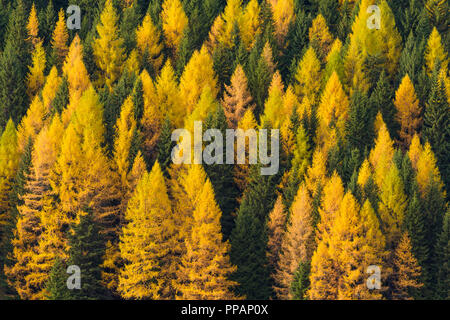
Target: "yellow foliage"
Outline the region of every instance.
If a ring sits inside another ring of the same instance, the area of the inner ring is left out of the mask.
[[[317,101],[320,88],[321,80],[321,69],[320,62],[317,57],[313,48],[309,47],[304,55],[297,68],[295,75],[296,84],[294,86],[295,93],[302,99],[305,97],[309,98],[310,103],[315,104]]]
[[[45,78],[44,74],[46,62],[46,58],[45,53],[42,42],[38,42],[35,46],[32,56],[32,65],[29,69],[29,73],[27,77],[27,82],[28,88],[27,92],[30,97],[32,97],[38,93],[44,84]]]
[[[179,45],[184,33],[185,27],[186,29],[188,23],[188,19],[184,11],[180,0],[165,0],[162,5],[161,19],[163,23],[162,26],[167,46],[171,48],[174,52],[178,51]]]
[[[431,75],[435,67],[436,60],[438,60],[440,64],[441,69],[448,70],[448,58],[447,53],[444,48],[442,44],[442,40],[440,35],[435,26],[429,37],[426,48],[425,52],[425,56],[426,68],[428,75]]]
[[[137,47],[141,56],[142,57],[146,56],[149,63],[153,66],[153,70],[158,73],[163,61],[164,55],[163,57],[162,51],[163,47],[160,41],[161,36],[159,31],[153,23],[149,14],[147,14],[144,19],[142,23],[138,28],[136,32],[136,37]]]

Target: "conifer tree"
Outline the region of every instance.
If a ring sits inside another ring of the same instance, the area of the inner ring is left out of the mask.
[[[161,14],[162,26],[167,46],[172,49],[173,53],[173,57],[177,51],[185,29],[188,23],[188,19],[184,11],[180,0],[165,0],[162,5],[162,10]]]
[[[307,263],[311,257],[313,249],[313,232],[312,209],[311,200],[307,190],[303,183],[300,187],[292,205],[286,232],[283,236],[281,244],[281,248],[276,272],[273,276],[275,281],[275,285],[274,289],[279,299],[293,299],[293,294],[291,288],[295,275],[300,263]]]
[[[52,35],[52,57],[56,66],[60,69],[67,54],[69,50],[67,46],[68,37],[68,33],[66,27],[66,22],[63,9],[61,9],[58,14],[58,19],[57,23]]]
[[[294,87],[296,93],[300,98],[307,97],[312,104],[317,103],[321,80],[320,78],[321,74],[320,60],[317,57],[313,48],[309,47],[305,53],[302,59],[298,65],[295,75],[296,84]]]
[[[393,287],[392,298],[398,300],[406,300],[411,299],[411,290],[419,288],[423,286],[419,279],[421,274],[421,268],[418,264],[416,259],[411,252],[411,241],[408,234],[404,233],[395,251],[394,262],[395,277],[393,283]]]
[[[29,49],[31,44],[26,41],[28,35],[26,27],[26,10],[25,5],[22,0],[18,0],[15,8],[10,14],[8,26],[6,32],[5,44],[0,59],[0,127],[4,128],[9,118],[11,118],[17,124],[25,113],[29,101],[26,92],[26,76],[30,59]]]
[[[44,84],[44,72],[46,65],[46,61],[45,52],[43,47],[42,42],[38,42],[35,46],[32,56],[32,65],[29,69],[29,73],[27,78],[28,88],[27,92],[31,99],[33,97],[40,91]]]
[[[9,194],[11,191],[13,180],[19,165],[20,155],[17,143],[17,132],[11,118],[7,124],[5,129],[2,134],[0,140],[0,212],[0,225],[3,227],[8,220],[8,212],[11,205],[14,205],[9,202]]]
[[[209,86],[214,98],[215,98],[218,92],[217,85],[217,78],[214,72],[212,59],[204,45],[200,51],[195,51],[185,68],[180,80],[180,94],[185,101],[187,114],[191,113],[199,98],[205,86]]]
[[[449,285],[450,271],[449,265],[450,253],[450,210],[447,210],[443,222],[443,227],[439,237],[438,248],[437,246],[438,258],[438,264],[439,268],[438,273],[438,288],[437,297],[441,299],[448,299],[450,295]]]
[[[242,14],[242,18],[240,26],[240,34],[241,38],[247,49],[250,49],[254,44],[257,37],[261,32],[261,25],[260,14],[261,10],[257,0],[250,0],[247,4]]]
[[[46,285],[46,294],[47,294],[46,298],[49,300],[72,300],[71,292],[67,287],[67,283],[66,283],[68,275],[66,271],[65,265],[61,258],[57,257],[54,263],[50,273],[49,278]]]
[[[34,46],[40,41],[38,33],[39,33],[39,22],[37,16],[36,8],[34,2],[33,2],[29,16],[27,26],[28,33],[29,37],[28,39],[32,44]]]
[[[424,123],[423,136],[425,140],[429,142],[437,159],[437,163],[443,178],[444,182],[447,187],[447,191],[450,184],[450,157],[450,121],[448,109],[448,103],[446,100],[446,95],[443,83],[438,79],[435,78],[431,90],[428,102],[425,109],[424,118]]]
[[[193,214],[193,222],[190,236],[185,240],[187,250],[185,255],[181,259],[180,272],[187,274],[186,281],[179,289],[181,293],[181,298],[186,299],[231,299],[235,297],[231,289],[238,284],[228,279],[228,276],[237,269],[230,264],[228,254],[230,247],[229,242],[222,242],[221,228],[220,221],[221,212],[214,199],[214,192],[211,184],[208,179],[202,189],[197,206]]]
[[[274,271],[278,261],[278,257],[281,247],[282,240],[285,228],[286,221],[287,217],[281,196],[278,196],[273,209],[269,214],[267,225],[268,232],[267,255],[268,264],[272,273]]]
[[[98,35],[93,44],[93,51],[96,63],[102,72],[99,78],[101,84],[105,83],[111,91],[111,89],[115,81],[120,78],[123,66],[124,56],[123,40],[118,35],[118,17],[111,0],[106,0],[105,7],[100,16],[100,22],[96,28]]]
[[[82,272],[81,284],[81,288],[76,290],[72,290],[72,299],[79,300],[94,300],[101,299],[105,294],[104,289],[101,283],[102,276],[100,267],[104,253],[104,243],[99,232],[99,228],[93,219],[93,214],[88,208],[84,214],[80,216],[80,221],[72,227],[71,232],[68,237],[70,249],[68,253],[69,257],[68,265],[75,265],[79,267]]]
[[[42,219],[51,208],[51,187],[49,177],[57,156],[63,128],[60,119],[56,116],[53,120],[49,128],[44,128],[36,139],[32,156],[30,173],[26,176],[25,191],[22,197],[23,204],[18,207],[18,217],[16,225],[16,232],[12,243],[14,247],[12,255],[13,262],[11,266],[5,269],[6,274],[11,285],[15,288],[22,299],[32,299],[41,298],[44,294],[45,284],[49,273],[53,265],[54,251],[47,254],[50,259],[46,260],[42,259],[40,264],[35,265],[33,262],[39,254],[39,243],[45,230],[48,225],[49,221]],[[43,263],[48,261],[51,265],[45,264]],[[57,221],[63,225],[63,221]],[[59,242],[59,239],[53,239]]]
[[[282,0],[270,0],[269,2],[271,6],[272,13],[273,19],[275,26],[275,36],[277,40],[278,44],[282,44],[288,32],[290,25],[295,19],[294,6],[294,1],[292,0],[280,1]]]
[[[127,299],[133,298],[138,299],[165,299],[174,297],[174,289],[170,284],[173,277],[173,267],[171,259],[172,251],[174,226],[171,218],[172,212],[170,201],[167,194],[167,188],[159,165],[156,161],[151,172],[144,174],[139,182],[133,195],[129,202],[125,218],[129,222],[123,229],[120,245],[120,251],[124,261],[124,267],[119,276],[119,285],[118,289],[122,296]],[[154,195],[149,198],[149,194]]]
[[[242,69],[241,65],[238,65],[235,70],[231,79],[230,86],[225,85],[225,91],[222,103],[227,120],[229,128],[236,128],[239,122],[245,113],[249,108],[251,110],[255,107],[252,104],[252,98],[248,90],[247,85],[247,79],[243,69]]]
[[[436,27],[434,27],[428,39],[425,51],[425,58],[426,68],[428,75],[431,75],[435,67],[436,62],[439,63],[441,68],[447,71],[448,63],[448,55],[443,46],[441,37]]]
[[[321,14],[318,14],[316,18],[312,21],[312,25],[309,30],[309,38],[311,46],[313,47],[320,61],[324,62],[330,51],[333,40],[332,36],[329,31],[327,24],[324,18]]]
[[[386,125],[382,122],[377,134],[374,147],[370,153],[369,157],[369,161],[374,169],[375,174],[374,179],[379,188],[380,188],[391,165],[394,154],[393,142],[390,137]]]
[[[401,145],[405,151],[410,144],[413,136],[418,130],[421,123],[421,110],[419,106],[419,102],[416,97],[413,85],[408,75],[405,75],[397,91],[396,92],[394,104],[397,110],[397,120],[402,125],[399,133]]]
[[[147,14],[144,19],[142,23],[136,31],[136,44],[142,58],[146,58],[154,73],[158,73],[162,65],[163,60],[164,56],[162,52],[163,47],[160,41],[161,36],[159,31],[152,21],[150,15]]]

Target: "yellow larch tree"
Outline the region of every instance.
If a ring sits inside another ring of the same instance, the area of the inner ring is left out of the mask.
[[[396,300],[411,300],[410,294],[410,290],[420,288],[424,285],[420,281],[421,273],[422,269],[418,263],[412,252],[412,248],[410,236],[405,232],[395,250],[394,259],[394,279],[392,284],[393,288],[392,297]]]
[[[282,81],[280,73],[277,71],[273,76],[271,84],[268,91],[268,97],[265,103],[264,113],[261,120],[262,124],[268,123],[273,128],[280,128],[281,124],[280,113],[281,108],[282,110],[284,91],[284,85]]]
[[[414,167],[416,169],[417,173],[416,177],[418,185],[422,195],[426,193],[427,188],[432,181],[436,183],[440,188],[442,193],[444,187],[439,170],[437,166],[437,161],[435,156],[429,143],[426,142]]]
[[[28,34],[29,38],[28,39],[32,44],[34,47],[40,40],[38,35],[39,31],[39,22],[37,16],[36,8],[34,2],[33,2],[28,20],[27,27]]]
[[[191,232],[185,241],[186,245],[186,253],[181,258],[180,272],[186,274],[186,278],[179,288],[182,299],[192,299],[199,300],[208,299],[213,300],[234,299],[233,287],[238,284],[228,279],[230,274],[236,270],[236,267],[231,265],[228,254],[230,249],[229,241],[223,242],[220,219],[222,214],[216,202],[213,188],[211,183],[208,178],[201,190],[199,197],[199,201],[193,213],[193,222]]]
[[[395,165],[391,165],[389,170],[385,174],[380,190],[379,198],[380,198],[378,209],[381,222],[381,227],[385,235],[388,248],[392,248],[400,239],[403,222],[407,206],[407,198],[405,194],[403,182],[402,182],[399,171]]]
[[[320,62],[316,55],[314,49],[310,46],[305,53],[299,64],[295,73],[295,78],[296,82],[294,86],[295,92],[300,99],[307,97],[310,103],[314,105],[317,101],[321,84],[321,69]]]
[[[127,223],[124,228],[119,244],[121,255],[124,260],[124,267],[120,273],[118,290],[125,299],[169,299],[174,297],[174,291],[170,283],[174,277],[172,264],[174,225],[171,206],[166,185],[159,163],[155,162],[151,172],[143,175],[136,188],[129,202],[125,217]]]
[[[396,119],[402,125],[399,133],[400,139],[400,144],[405,151],[409,146],[413,137],[417,132],[422,121],[421,114],[421,109],[419,106],[419,102],[415,93],[414,87],[408,75],[405,75],[395,95],[394,104],[397,110]]]
[[[232,38],[233,31],[236,25],[241,27],[241,33],[244,28],[242,24],[245,23],[250,23],[250,21],[244,22],[243,17],[242,0],[229,0],[224,9],[223,13],[217,16],[211,28],[209,35],[208,44],[207,44],[211,52],[215,49],[218,44],[220,44],[230,48],[234,46],[234,42]],[[246,17],[251,17],[249,15],[254,13],[248,13]],[[245,32],[249,32],[246,29]],[[250,27],[251,25],[247,26]]]
[[[68,111],[63,116],[63,122],[67,125],[72,113],[84,91],[88,88],[90,84],[89,75],[83,61],[83,47],[80,39],[77,33],[74,38],[70,46],[69,51],[63,66],[63,73],[67,78],[69,89],[69,106],[67,107]]]
[[[188,130],[193,134],[194,130],[194,121],[205,121],[209,115],[217,110],[218,104],[213,95],[209,86],[205,86],[199,100],[192,113],[185,118],[185,122],[184,127]]]
[[[278,196],[273,209],[270,211],[269,216],[267,222],[268,238],[267,247],[267,254],[268,264],[271,270],[275,270],[277,264],[284,232],[285,232],[285,227],[287,216],[283,202],[282,196]]]
[[[252,104],[252,97],[249,92],[248,87],[247,78],[243,69],[241,65],[238,64],[231,78],[230,86],[225,85],[225,91],[223,96],[222,105],[224,108],[224,112],[227,119],[228,126],[231,128],[236,128],[240,120],[243,116],[247,109],[254,109],[254,104]]]
[[[264,60],[269,71],[269,74],[272,75],[274,74],[276,67],[274,62],[272,48],[268,40],[266,42],[261,53],[261,56]]]
[[[314,195],[318,188],[322,188],[325,184],[326,180],[326,174],[327,170],[326,166],[327,160],[327,155],[324,151],[319,148],[316,148],[313,154],[311,166],[307,170],[306,174],[305,179],[306,186],[311,195]]]
[[[372,169],[369,162],[367,158],[363,161],[363,162],[358,172],[358,177],[357,182],[360,187],[364,188],[369,180],[372,174]]]
[[[53,56],[55,60],[55,65],[59,68],[61,67],[64,61],[69,50],[67,43],[69,38],[68,33],[66,26],[66,22],[63,9],[60,9],[58,16],[58,20],[52,35],[52,42],[51,40]]]
[[[243,12],[240,27],[240,34],[241,38],[247,49],[251,49],[254,44],[257,37],[261,32],[261,27],[260,12],[261,10],[257,0],[250,0],[246,6]]]
[[[440,64],[441,69],[448,70],[448,55],[442,43],[442,40],[440,35],[435,26],[428,39],[425,51],[425,56],[426,68],[428,75],[432,76],[431,75],[435,67],[437,60]]]
[[[0,138],[0,228],[9,221],[8,213],[10,206],[9,193],[11,192],[12,184],[18,168],[20,157],[20,151],[18,147],[18,143],[17,132],[13,121],[10,118]]]
[[[118,78],[120,78],[125,58],[123,44],[123,39],[120,38],[118,30],[118,22],[119,18],[114,8],[111,0],[107,0],[104,8],[100,16],[100,22],[96,28],[98,35],[94,40],[93,45],[93,53],[95,58],[95,62],[102,72],[99,76],[99,84],[106,84],[110,90],[112,90],[112,86]]]
[[[320,222],[317,227],[316,236],[316,241],[329,241],[329,236],[335,220],[341,205],[344,194],[344,188],[342,180],[338,174],[334,172],[330,179],[326,183],[323,187],[321,203],[319,209]]]
[[[291,286],[296,272],[300,263],[305,263],[309,261],[313,252],[314,237],[312,215],[312,202],[304,183],[299,188],[299,189],[290,210],[290,214],[286,229],[282,239],[277,269],[273,277],[275,281],[274,289],[279,299],[292,299],[293,295],[291,290]]]
[[[57,66],[53,66],[49,74],[46,79],[45,84],[42,90],[42,100],[45,108],[49,114],[52,110],[52,103],[55,97],[59,87],[62,81],[61,77],[58,76],[58,71],[56,67]]]
[[[172,49],[174,57],[177,50],[178,52],[179,45],[184,34],[184,31],[188,24],[188,18],[185,13],[183,9],[182,3],[178,0],[165,0],[162,5],[162,10],[161,14],[162,26],[166,43],[167,46]]]
[[[13,250],[11,257],[13,264],[9,267],[5,268],[6,275],[11,286],[15,288],[22,299],[43,299],[46,277],[51,269],[44,270],[48,266],[43,259],[40,263],[36,263],[37,258],[41,257],[39,247],[39,243],[43,233],[47,227],[41,217],[51,208],[52,202],[52,191],[49,179],[51,171],[54,165],[56,160],[63,131],[62,122],[57,114],[53,119],[50,127],[44,127],[37,137],[32,154],[30,173],[26,175],[25,188],[25,192],[22,197],[23,205],[18,206],[19,215],[17,219],[14,237],[12,240]]]
[[[275,24],[275,36],[277,40],[280,45],[282,44],[289,30],[290,25],[295,19],[294,4],[294,0],[270,0],[269,2],[271,6],[273,17]]]
[[[98,222],[105,241],[115,239],[120,215],[118,214],[120,201],[117,189],[119,178],[116,172],[112,170],[112,162],[105,156],[104,143],[103,108],[93,87],[91,85],[83,94],[62,139],[62,150],[59,156],[51,179],[52,187],[57,193],[60,200],[57,210],[71,219],[76,219],[79,212],[88,207],[94,212],[94,218]]]
[[[320,103],[317,110],[317,116],[319,120],[319,127],[317,137],[317,143],[323,146],[327,151],[335,142],[333,138],[335,134],[339,134],[341,137],[345,136],[345,126],[349,110],[349,100],[343,89],[336,72],[333,72],[328,82],[322,95]]]
[[[44,105],[39,96],[35,96],[26,114],[23,118],[17,129],[18,133],[18,146],[20,151],[23,152],[29,142],[29,138],[33,143],[37,135],[44,125],[44,120],[47,115],[47,110]]]
[[[312,25],[309,29],[309,40],[311,45],[314,49],[319,59],[324,63],[330,51],[333,42],[333,38],[329,31],[328,27],[324,18],[321,14],[318,14],[316,18],[312,21]]]
[[[45,78],[44,73],[46,65],[46,58],[45,51],[43,47],[42,41],[36,43],[34,50],[32,54],[32,66],[29,67],[29,73],[27,77],[27,92],[30,97],[34,97],[40,90],[44,84]]]
[[[388,130],[384,122],[382,121],[380,129],[378,131],[377,137],[375,141],[375,147],[371,151],[369,157],[369,161],[371,164],[375,174],[374,178],[376,183],[380,189],[392,163],[392,160],[394,155],[394,151],[393,142],[390,137]]]
[[[368,200],[360,210],[359,205],[351,193],[347,193],[342,202],[342,205],[332,230],[332,236],[330,249],[337,265],[342,276],[338,279],[338,294],[337,298],[341,300],[370,300],[383,298],[379,290],[369,290],[366,283],[367,277],[367,268],[371,265],[383,266],[384,248],[384,238],[381,232],[377,217]]]
[[[141,59],[145,57],[152,67],[156,75],[161,68],[164,57],[162,52],[163,46],[161,42],[161,36],[160,32],[153,22],[149,14],[147,14],[144,19],[141,25],[137,28],[136,35],[136,44],[140,54]]]
[[[213,62],[212,58],[208,52],[206,46],[202,46],[200,51],[196,50],[185,68],[180,79],[180,94],[185,102],[185,107],[187,114],[190,114],[197,103],[205,86],[209,86],[214,97],[215,98],[218,92],[217,83],[218,85],[218,80],[213,68]]]

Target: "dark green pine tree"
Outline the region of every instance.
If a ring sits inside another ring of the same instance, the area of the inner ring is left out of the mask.
[[[424,224],[426,231],[426,242],[429,252],[429,257],[425,264],[425,271],[429,279],[424,290],[427,294],[426,298],[432,298],[432,293],[436,290],[439,265],[439,252],[437,246],[439,236],[442,230],[444,217],[447,209],[444,197],[440,185],[435,181],[431,181],[425,192],[422,202],[422,206],[426,220]]]
[[[294,279],[291,286],[291,291],[293,294],[293,300],[307,300],[306,292],[309,288],[310,284],[309,275],[310,277],[310,262],[300,262],[298,269],[294,275]]]
[[[161,17],[160,17],[162,9],[162,5],[163,1],[161,0],[149,0],[151,1],[146,1],[148,4],[147,13],[149,13],[151,17],[153,22],[156,26],[161,27],[162,25]]]
[[[47,50],[47,52],[50,52],[51,46],[52,34],[57,21],[57,12],[53,5],[53,0],[49,0],[46,8],[42,8],[39,12],[38,16],[39,22],[39,31],[40,35],[44,42],[44,46]]]
[[[215,191],[216,200],[222,212],[221,223],[224,240],[228,239],[234,226],[234,218],[233,214],[236,210],[238,206],[236,199],[238,198],[238,190],[236,185],[235,185],[233,172],[234,166],[225,163],[225,158],[223,164],[212,164],[210,165],[204,164],[204,168],[207,174],[210,179]],[[216,111],[209,115],[205,122],[204,130],[213,129],[217,129],[221,131],[223,137],[226,137],[226,131],[228,128],[227,121],[222,106],[218,105]]]
[[[52,103],[52,113],[61,113],[68,104],[69,102],[69,94],[68,81],[66,76],[64,76],[56,92],[55,97]]]
[[[28,36],[26,27],[27,21],[27,15],[25,7],[22,0],[18,0],[15,9],[11,14],[6,32],[6,43],[0,59],[0,128],[3,128],[10,117],[17,124],[26,112],[29,100],[26,91],[26,79],[30,62],[30,44],[26,40]]]
[[[440,234],[437,248],[438,256],[438,262],[437,287],[437,294],[435,298],[445,300],[450,300],[450,209],[448,209],[444,218],[442,230]]]
[[[257,41],[256,45],[253,48],[250,53],[248,63],[245,69],[245,72],[247,76],[249,89],[252,96],[256,105],[254,112],[257,119],[259,119],[260,114],[263,112],[265,100],[267,99],[268,91],[272,78],[272,74],[269,68],[262,55],[262,46],[264,45],[261,41]]]
[[[406,40],[408,33],[416,29],[420,19],[420,15],[423,7],[423,0],[410,0],[409,3],[404,3],[403,6],[398,9],[396,9],[398,13],[399,18],[395,20],[399,21],[398,28],[404,40]],[[394,14],[397,13],[393,10]]]
[[[161,128],[161,134],[159,138],[158,145],[157,144],[158,155],[157,159],[160,165],[162,170],[166,177],[169,177],[167,170],[170,166],[172,162],[171,153],[175,144],[172,140],[171,137],[173,129],[170,119],[167,116]]]
[[[396,109],[393,103],[394,96],[394,92],[391,84],[384,71],[380,75],[380,76],[376,86],[371,95],[369,100],[370,108],[376,113],[380,111],[388,129],[392,139],[395,139],[398,135],[397,133],[400,128],[395,118],[396,114]]]
[[[241,284],[237,290],[240,295],[245,295],[247,299],[268,299],[272,294],[270,275],[267,266],[266,250],[267,246],[266,222],[269,212],[273,208],[276,196],[275,187],[278,182],[278,176],[264,176],[260,174],[261,165],[252,165],[250,171],[250,180],[242,200],[238,213],[236,221],[236,225],[231,235],[231,246],[230,257],[233,264],[237,266],[237,270],[231,278]]]
[[[6,225],[0,226],[0,290],[6,297],[14,297],[17,295],[14,289],[7,284],[5,276],[3,272],[4,266],[11,266],[12,261],[9,259],[9,255],[13,252],[13,247],[11,242],[17,222],[17,218],[19,214],[17,207],[24,204],[21,197],[25,192],[25,188],[26,178],[30,171],[33,145],[30,137],[30,139],[25,148],[20,160],[18,170],[14,179],[11,192],[9,196],[9,203],[15,204],[10,207],[8,215],[9,219]]]
[[[66,272],[66,267],[64,263],[61,258],[57,257],[54,263],[50,273],[49,278],[46,285],[47,299],[52,300],[73,300],[73,291],[68,289],[67,284],[68,275]]]
[[[412,166],[411,160],[407,154],[403,154],[399,148],[394,154],[393,160],[397,167],[399,171],[401,177],[405,192],[409,199],[410,199],[418,192],[418,188],[416,180],[415,172]]]
[[[10,9],[10,1],[2,0],[0,0],[0,30],[5,30],[7,26]],[[6,34],[5,32],[1,32],[0,35],[0,52],[3,48],[4,40],[4,38]]]
[[[421,41],[424,39],[428,40],[430,33],[431,35],[432,28],[432,24],[429,18],[429,16],[425,6],[423,6],[419,16],[418,19],[417,25],[414,33],[415,33],[417,40],[417,41]]]
[[[364,152],[365,149],[371,150],[375,136],[374,129],[374,122],[376,114],[369,104],[368,99],[366,94],[355,90],[351,98],[350,105],[349,119],[346,123],[346,133],[349,142],[352,147],[357,148],[360,152]]]
[[[89,209],[86,214],[80,217],[80,222],[72,227],[72,232],[69,232],[69,243],[70,245],[68,265],[75,265],[79,267],[81,271],[81,289],[72,289],[72,297],[77,300],[87,300],[100,299],[105,296],[105,291],[101,283],[101,269],[100,265],[102,264],[105,251],[105,245],[99,232],[99,228],[93,218],[93,213]]]
[[[230,258],[232,263],[237,266],[237,270],[231,277],[232,280],[236,281],[240,284],[236,289],[238,295],[247,297],[245,299],[268,299],[272,294],[269,271],[267,267],[266,249],[267,247],[267,237],[264,225],[257,216],[257,213],[248,201],[244,200],[240,207],[236,221],[236,225],[231,235],[231,245]]]
[[[450,184],[450,117],[448,100],[446,94],[444,84],[435,73],[433,77],[432,86],[428,101],[425,108],[424,121],[423,138],[429,142],[436,157],[438,166],[442,177],[446,186],[446,190],[449,190]]]
[[[124,9],[122,13],[122,18],[120,24],[120,36],[124,41],[124,45],[125,51],[128,56],[132,49],[136,47],[136,36],[135,31],[141,21],[141,9],[138,4],[138,0],[134,0],[133,4],[129,7]]]
[[[427,245],[426,230],[425,226],[426,222],[425,211],[422,209],[420,199],[418,195],[414,194],[409,202],[408,208],[404,222],[404,226],[411,238],[412,253],[413,253],[419,264],[422,268],[421,278],[421,282],[425,284],[425,286],[417,290],[414,293],[415,298],[424,298],[426,295],[425,291],[427,288],[430,281],[427,271],[428,271],[427,265],[429,258],[429,249]]]
[[[417,80],[423,65],[423,57],[425,46],[425,40],[417,42],[411,30],[408,37],[404,47],[401,54],[399,61],[399,71],[396,78],[398,84],[399,83],[407,73],[413,83],[416,83]]]

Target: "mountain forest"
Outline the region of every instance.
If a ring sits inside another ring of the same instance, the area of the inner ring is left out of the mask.
[[[227,300],[232,299],[329,300],[369,300],[450,299],[450,145],[449,4],[441,0],[0,0],[0,299],[46,300],[135,299]],[[184,128],[192,132],[195,121],[203,121],[203,130],[216,129],[224,135],[228,129],[279,130],[279,171],[274,175],[261,175],[262,162],[198,164],[175,164],[172,160],[174,130]]]

